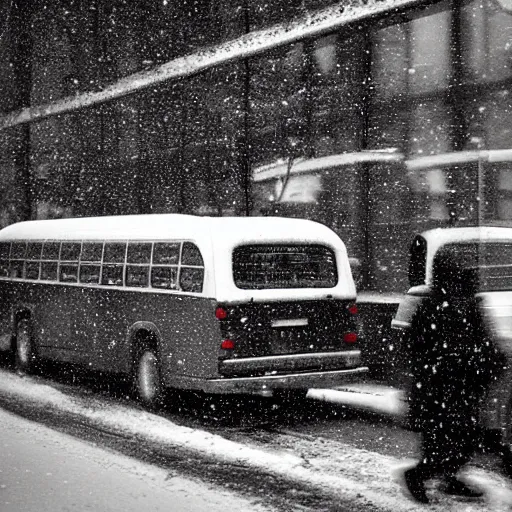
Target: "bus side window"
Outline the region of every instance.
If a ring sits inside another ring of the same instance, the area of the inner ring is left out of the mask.
[[[151,286],[154,288],[168,289],[177,290],[177,267],[165,266],[158,266],[152,268],[151,273]]]
[[[81,283],[90,284],[99,284],[100,280],[100,265],[90,264],[81,264],[80,267],[79,279]]]
[[[78,282],[78,264],[61,264],[60,266],[59,281],[64,282]]]
[[[191,266],[204,266],[203,260],[200,252],[197,246],[190,242],[184,242],[183,246],[181,262],[182,265]]]
[[[35,280],[39,279],[40,267],[40,261],[42,252],[42,248],[43,244],[40,242],[29,242],[27,249],[27,261],[25,265],[25,278],[28,279]]]
[[[40,279],[45,280],[56,281],[58,273],[57,270],[58,265],[57,262],[42,262],[41,267],[41,272]]]
[[[173,243],[155,243],[154,248],[152,261],[153,265],[151,272],[151,287],[156,288],[174,290],[178,290],[178,283],[177,281],[181,242],[175,242]]]
[[[9,261],[10,247],[10,243],[6,242],[2,242],[0,245],[0,277],[9,277]]]
[[[101,284],[109,286],[123,286],[123,270],[125,259],[127,246],[127,242],[106,242],[104,248]]]
[[[126,272],[126,286],[137,287],[148,287],[149,283],[149,265],[127,265]]]
[[[106,263],[117,263],[122,264],[125,260],[126,246],[126,242],[107,242],[104,247],[103,262]]]
[[[152,244],[147,242],[129,242],[127,250],[127,263],[134,264],[145,264],[149,265],[151,258],[151,254]]]
[[[27,279],[34,280],[38,280],[39,278],[40,266],[40,262],[34,262],[28,261],[26,262],[25,273],[25,278]]]
[[[10,278],[23,278],[24,261],[26,254],[26,248],[27,246],[26,242],[13,242],[12,245],[10,259]]]
[[[84,242],[82,245],[81,255],[80,258],[81,262],[93,262],[100,263],[101,261],[103,249],[103,243],[99,242]]]
[[[132,242],[128,244],[127,253],[126,282],[126,286],[135,287],[149,287],[149,267],[151,259],[152,244],[147,242]]]
[[[60,261],[61,261],[59,273],[59,281],[64,282],[71,282],[75,283],[78,282],[78,261],[80,256],[81,246],[81,242],[63,242],[60,253]]]
[[[178,265],[180,252],[180,243],[155,243],[154,246],[153,260],[153,264],[168,265]]]
[[[202,292],[203,283],[204,275],[204,268],[199,268],[181,267],[180,272],[180,287],[182,291],[198,293]]]
[[[60,242],[54,242],[50,241],[43,244],[41,269],[40,278],[42,280],[53,281],[57,281],[58,277],[58,262],[60,250]]]
[[[61,250],[60,259],[62,261],[69,261],[78,262],[80,254],[81,248],[81,242],[63,242]]]
[[[42,260],[57,261],[59,258],[60,246],[60,242],[45,242],[43,246],[42,256]]]
[[[100,280],[100,272],[101,268],[100,264],[103,251],[103,242],[83,242],[80,257],[79,282],[86,284],[99,284]]]
[[[109,286],[123,286],[123,265],[104,264],[102,270],[101,284]]]
[[[194,244],[190,242],[184,242],[183,245],[181,258],[180,279],[180,289],[185,292],[189,292],[198,293],[202,292],[204,273],[204,265],[202,257],[198,247]]]

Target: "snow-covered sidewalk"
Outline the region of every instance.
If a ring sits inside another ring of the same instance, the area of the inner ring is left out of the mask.
[[[308,397],[312,399],[325,401],[368,411],[398,419],[399,419],[406,413],[406,404],[403,391],[393,387],[367,383],[349,384],[335,389],[311,389],[308,393]]]
[[[205,431],[177,425],[165,418],[120,404],[106,404],[104,400],[72,398],[49,386],[39,384],[29,377],[22,378],[0,370],[0,392],[20,400],[29,401],[40,408],[53,408],[80,416],[101,428],[122,434],[147,439],[160,445],[190,450],[211,459],[228,463],[247,465],[297,484],[306,484],[332,497],[333,502],[351,500],[372,509],[409,512],[424,510],[425,506],[412,502],[400,486],[400,477],[404,467],[413,462],[354,447],[348,444],[325,439],[299,440],[289,445],[284,435],[282,449],[269,448],[255,443],[239,443]],[[487,499],[476,502],[461,502],[438,493],[428,509],[433,511],[498,512],[512,509],[512,487],[506,479],[497,474],[471,468],[468,473],[469,478],[486,490]],[[310,390],[311,399],[326,399],[352,406],[369,407],[371,403],[390,413],[396,412],[400,402],[399,396],[383,389],[364,392],[359,387],[359,392],[353,389],[331,390]]]

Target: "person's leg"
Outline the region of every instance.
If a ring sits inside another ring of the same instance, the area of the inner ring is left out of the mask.
[[[440,450],[443,454],[442,471],[443,479],[445,484],[442,489],[447,494],[474,498],[482,496],[483,492],[471,487],[457,476],[460,469],[467,464],[477,449],[481,441],[480,432],[474,421],[464,422],[456,419],[446,428],[441,441],[443,445]]]
[[[437,456],[438,452],[437,430],[435,423],[429,422],[423,424],[421,447],[421,455],[418,464],[404,473],[405,482],[412,497],[418,502],[425,503],[429,502],[425,487],[425,482],[437,474],[440,469]]]

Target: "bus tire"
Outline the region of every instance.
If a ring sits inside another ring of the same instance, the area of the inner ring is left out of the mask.
[[[134,365],[133,380],[135,396],[142,403],[148,407],[153,407],[157,405],[162,401],[163,389],[158,358],[156,350],[147,346],[142,346],[137,350]]]
[[[15,352],[15,364],[16,370],[25,373],[31,373],[34,369],[37,359],[35,350],[31,324],[29,318],[22,318],[17,322],[16,329]]]

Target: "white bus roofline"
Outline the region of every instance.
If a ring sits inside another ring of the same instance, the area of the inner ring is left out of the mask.
[[[392,162],[404,162],[404,155],[398,152],[370,151],[363,151],[359,152],[344,153],[317,158],[309,159],[296,159],[290,170],[290,175],[295,175],[326,171],[337,167],[365,163]],[[278,162],[256,168],[253,172],[253,176],[254,182],[262,182],[286,176],[288,169],[288,162],[281,160]]]
[[[319,158],[307,159],[298,159],[293,162],[290,171],[290,175],[296,175],[327,171],[334,168],[358,164],[371,163],[402,162],[408,171],[415,171],[453,165],[460,165],[468,163],[483,162],[497,163],[502,162],[512,162],[512,149],[501,149],[499,150],[476,150],[452,152],[413,158],[406,160],[401,152],[385,151],[366,151],[337,154]],[[286,176],[288,172],[288,162],[282,159],[276,162],[256,168],[253,172],[253,182],[263,182]]]

